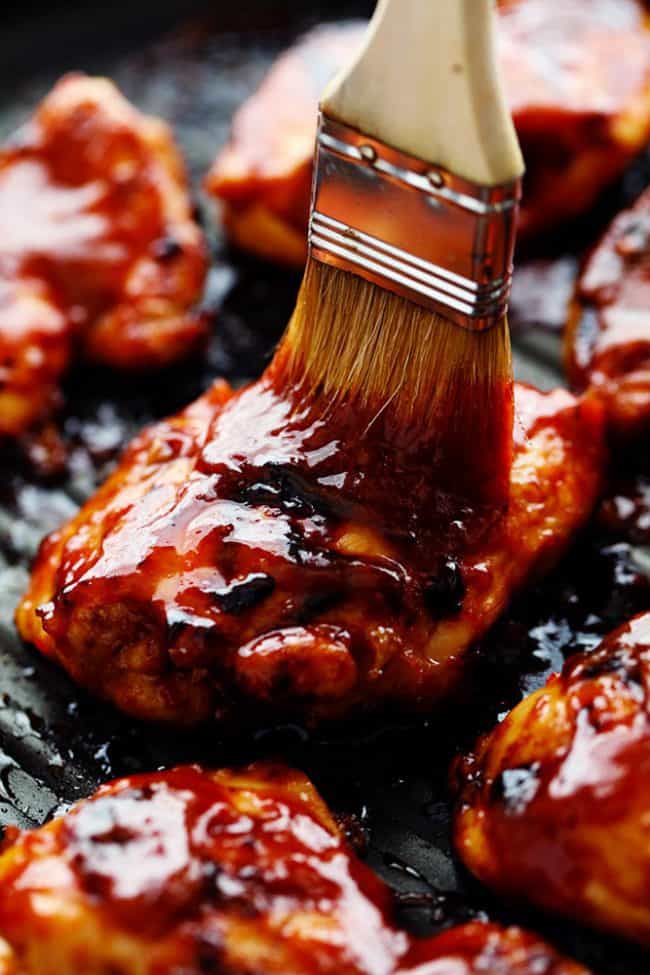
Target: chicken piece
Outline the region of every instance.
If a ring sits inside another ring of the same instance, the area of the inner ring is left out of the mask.
[[[74,354],[119,368],[134,369],[162,366],[188,353],[205,332],[205,320],[191,309],[200,295],[208,262],[201,232],[192,217],[183,165],[167,125],[134,109],[108,80],[73,74],[60,80],[27,124],[0,151],[0,381],[0,436],[17,436],[46,416],[57,403],[59,381]]]
[[[644,145],[650,133],[650,21],[641,0],[504,0],[500,4],[501,55],[506,87],[527,166],[519,233],[526,238],[584,212]],[[206,178],[207,191],[224,202],[226,225],[235,244],[268,259],[300,267],[306,257],[306,231],[318,100],[327,78],[349,61],[360,42],[365,25],[357,23],[321,27],[307,35],[278,60],[258,91],[246,102],[235,117],[230,142],[216,160]]]
[[[353,22],[317,28],[304,37],[277,61],[257,92],[243,104],[235,116],[229,143],[215,161],[205,180],[206,191],[225,202],[224,217],[229,234],[237,245],[264,258],[300,267],[306,259],[306,233],[310,199],[318,103],[324,83],[351,59],[366,29],[362,21]]]
[[[547,910],[558,912],[650,945],[650,616],[648,612],[611,634],[596,651],[570,657],[560,675],[551,678],[546,686],[523,701],[495,730],[480,741],[475,753],[459,763],[456,772],[461,799],[455,829],[457,848],[464,862],[481,880],[503,894],[523,898]]]
[[[604,188],[620,175],[626,166],[645,145],[650,135],[650,17],[643,0],[500,0],[501,56],[506,90],[527,167],[519,230],[521,238],[529,238],[588,211]]]
[[[617,216],[587,261],[579,280],[569,316],[566,338],[566,359],[570,379],[580,390],[590,386],[606,403],[610,428],[615,438],[627,440],[650,434],[650,190],[643,193],[631,209]]]
[[[38,830],[16,835],[0,859],[0,935],[5,945],[5,975],[166,975],[203,975],[317,975],[423,975],[434,961],[469,975],[490,970],[491,975],[586,975],[581,967],[565,960],[531,934],[474,923],[418,943],[394,927],[389,889],[351,852],[315,788],[302,774],[264,763],[240,771],[205,772],[194,766],[115,781],[56,821]]]
[[[603,463],[601,410],[598,403],[581,403],[561,389],[548,394],[517,387],[517,438],[508,512],[475,510],[437,483],[429,443],[394,442],[388,409],[380,419],[342,408],[326,417],[301,406],[277,386],[272,367],[260,381],[235,394],[222,382],[176,417],[145,430],[128,449],[117,471],[70,523],[44,541],[34,565],[31,586],[16,615],[21,635],[64,666],[75,680],[137,717],[188,724],[215,717],[258,720],[294,716],[310,723],[350,716],[384,702],[425,709],[450,694],[463,672],[467,650],[501,614],[514,591],[554,564],[590,513],[599,489]],[[460,483],[461,463],[450,474]]]

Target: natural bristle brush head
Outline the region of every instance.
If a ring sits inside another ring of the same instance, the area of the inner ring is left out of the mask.
[[[442,5],[428,0],[380,0],[364,47],[352,66],[331,85],[322,100],[309,235],[309,258],[296,309],[271,371],[325,411],[337,405],[359,411],[360,431],[380,422],[401,443],[431,450],[431,476],[471,501],[500,507],[508,501],[513,427],[511,349],[506,317],[523,161],[498,77],[492,0],[448,0]]]
[[[447,487],[453,487],[473,501],[499,505],[507,500],[512,449],[513,410],[511,344],[505,316],[493,327],[477,333],[460,327],[441,315],[380,288],[362,278],[315,261],[308,263],[293,317],[275,360],[284,381],[296,390],[299,401],[320,402],[328,412],[341,408],[359,413],[361,429],[377,423],[390,430],[399,444],[428,445],[431,452],[432,476],[440,476]]]

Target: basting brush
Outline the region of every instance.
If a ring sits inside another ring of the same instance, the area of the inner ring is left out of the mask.
[[[378,417],[390,414],[393,428],[432,447],[432,462],[450,473],[456,489],[476,501],[499,505],[507,503],[512,444],[512,369],[510,341],[506,317],[523,161],[498,74],[493,0],[379,0],[364,47],[352,65],[330,85],[321,102],[309,236],[309,259],[293,317],[276,356],[273,368],[308,397]]]

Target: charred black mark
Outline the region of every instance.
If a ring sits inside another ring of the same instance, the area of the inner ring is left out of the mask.
[[[206,896],[212,896],[218,889],[219,878],[223,875],[223,870],[219,863],[209,860],[203,860],[200,864],[200,878],[202,893]]]
[[[203,209],[198,201],[193,201],[191,207],[191,212],[192,218],[197,225],[202,228],[205,228],[207,222],[205,213],[204,213]]]
[[[255,607],[272,593],[275,588],[275,581],[270,575],[263,573],[252,573],[245,578],[235,581],[228,586],[213,592],[212,594],[220,608],[223,612],[234,615],[240,614]]]
[[[253,505],[265,505],[272,506],[279,505],[282,499],[280,489],[275,485],[264,482],[255,482],[244,489],[241,493],[241,501]]]
[[[173,236],[165,236],[153,242],[152,248],[155,258],[164,262],[173,260],[183,253],[183,247]]]
[[[261,472],[261,479],[245,487],[240,496],[242,501],[254,505],[267,505],[277,507],[285,513],[298,518],[311,517],[316,514],[329,517],[332,513],[330,505],[324,497],[315,491],[294,471],[281,465],[267,464]]]
[[[442,564],[437,574],[427,581],[424,590],[424,600],[427,610],[434,619],[442,618],[457,614],[461,610],[466,591],[460,568],[457,561],[453,559],[446,559]]]
[[[320,563],[323,556],[323,553],[313,551],[306,546],[305,539],[300,531],[293,529],[288,532],[287,537],[288,554],[295,563],[300,566],[305,566],[315,562]],[[332,561],[328,554],[327,561]]]
[[[540,786],[540,763],[534,763],[528,766],[504,770],[493,782],[490,792],[490,800],[494,802],[502,802],[505,806],[507,813],[515,815],[522,814],[535,797]]]
[[[335,591],[323,591],[316,593],[311,593],[306,596],[299,614],[296,619],[299,624],[304,625],[331,609],[341,600],[342,594]]]

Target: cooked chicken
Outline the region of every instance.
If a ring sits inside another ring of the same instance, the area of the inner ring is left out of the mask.
[[[310,197],[318,102],[324,82],[350,59],[359,45],[366,25],[359,22],[347,24],[317,28],[302,39],[277,61],[257,92],[240,108],[233,121],[230,142],[216,159],[205,180],[205,189],[225,203],[224,216],[229,234],[238,246],[268,259],[300,267],[306,259],[306,234]]]
[[[604,187],[615,178],[646,141],[650,132],[650,21],[641,0],[504,0],[500,4],[501,49],[506,86],[527,165],[520,233],[527,237],[586,211]],[[295,265],[304,263],[317,104],[326,79],[350,59],[361,40],[363,23],[323,27],[306,36],[277,62],[256,94],[247,101],[236,116],[229,144],[216,160],[206,179],[207,190],[224,202],[227,225],[236,244],[269,259]]]
[[[204,772],[194,766],[116,781],[41,830],[13,836],[0,860],[0,936],[4,939],[5,975],[256,975],[421,975],[442,971],[497,975],[587,975],[581,967],[565,960],[531,934],[473,923],[419,943],[393,926],[390,891],[350,850],[321,799],[304,775],[277,766],[257,765],[241,771]]]
[[[606,403],[610,427],[617,438],[631,438],[650,433],[650,191],[646,191],[630,210],[617,216],[588,260],[579,281],[570,314],[566,338],[566,355],[570,378],[581,390],[590,386]]]
[[[31,586],[16,615],[21,634],[58,662],[80,683],[138,717],[188,723],[226,715],[240,719],[294,715],[312,722],[351,715],[385,701],[423,709],[449,694],[463,671],[467,649],[495,621],[516,589],[553,565],[589,514],[599,489],[602,465],[602,412],[598,404],[582,403],[563,390],[545,394],[520,386],[515,397],[518,417],[510,504],[506,513],[473,509],[439,482],[427,441],[412,445],[402,429],[396,442],[389,409],[379,417],[364,417],[344,406],[326,417],[301,406],[277,387],[273,367],[259,382],[235,394],[222,382],[176,417],[149,428],[134,441],[116,472],[70,523],[44,541],[34,567]],[[460,485],[463,471],[459,462],[450,477]]]
[[[49,413],[56,401],[59,381],[74,354],[121,368],[134,369],[163,365],[187,353],[204,333],[205,321],[191,310],[201,291],[206,268],[206,255],[201,233],[192,218],[183,166],[167,125],[137,112],[108,80],[70,74],[58,82],[31,119],[0,152],[0,435],[17,436]]]
[[[570,657],[561,674],[521,703],[455,770],[461,797],[456,826],[457,849],[466,864],[482,881],[499,891],[650,945],[650,613],[636,618],[609,636],[596,651]]]
[[[604,188],[615,179],[645,145],[650,134],[650,16],[643,0],[500,0],[502,60],[506,89],[527,166],[519,233],[525,238],[588,211]]]

